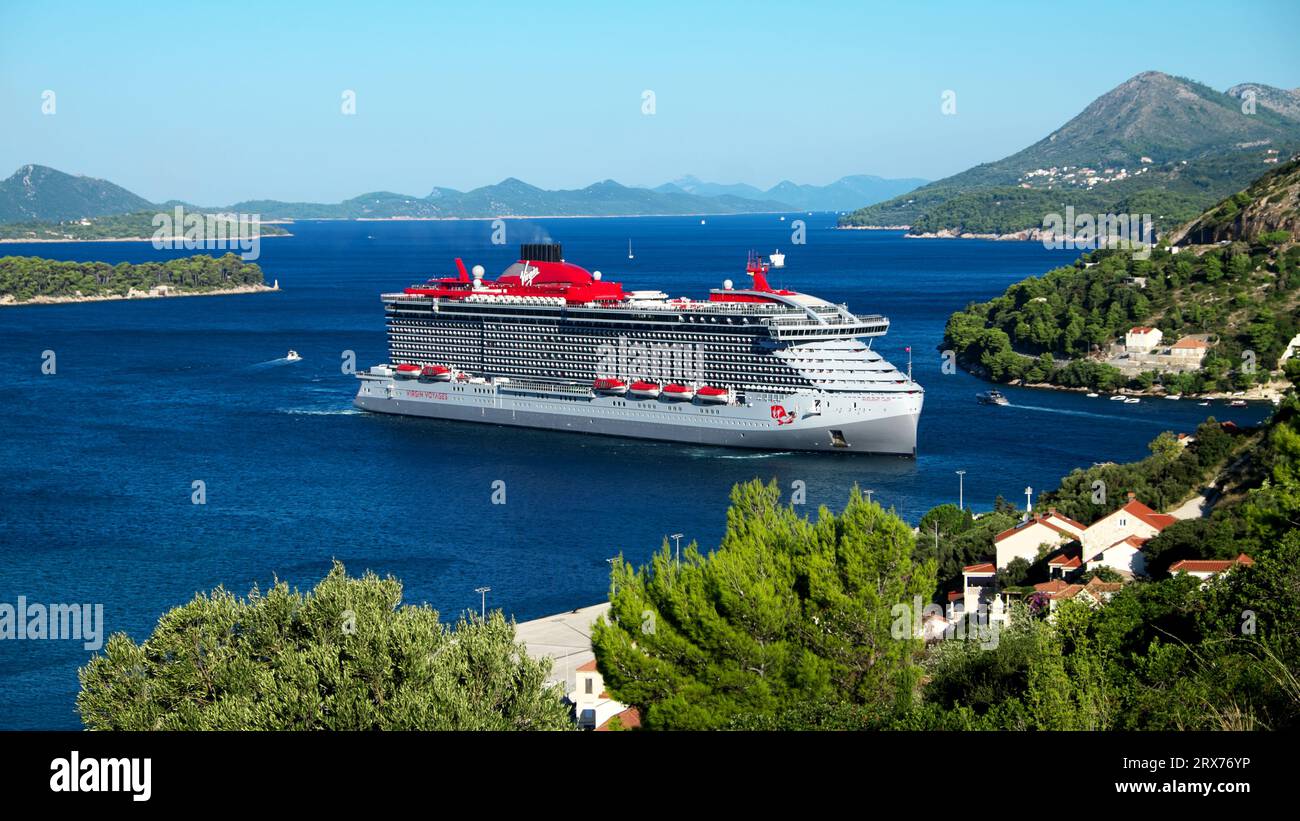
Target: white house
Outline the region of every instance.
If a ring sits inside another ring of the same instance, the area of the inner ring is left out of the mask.
[[[627,727],[628,721],[621,718],[630,711],[626,706],[610,698],[604,687],[603,678],[597,669],[596,661],[594,659],[578,667],[576,671],[576,690],[568,695],[569,701],[574,704],[576,717],[580,728],[594,730],[603,728],[614,716],[620,716],[620,723]]]
[[[1130,352],[1148,352],[1158,346],[1163,337],[1162,332],[1157,328],[1142,326],[1137,326],[1130,329],[1125,335],[1125,349]]]
[[[981,563],[964,567],[962,572],[963,580],[963,612],[968,614],[975,613],[981,603],[987,605],[991,603],[997,568],[991,563]]]
[[[1194,337],[1182,337],[1169,347],[1169,355],[1182,360],[1186,360],[1187,364],[1199,364],[1208,352],[1209,346],[1205,340]]]
[[[1129,500],[1124,506],[1093,523],[1083,533],[1081,540],[1081,559],[1087,570],[1104,565],[1123,573],[1139,575],[1145,572],[1144,561],[1140,555],[1142,544],[1176,521],[1175,517],[1157,512],[1135,499],[1135,493],[1129,492]]]
[[[993,539],[996,557],[995,561],[997,569],[1005,569],[1013,559],[1022,558],[1032,564],[1038,559],[1040,546],[1054,547],[1080,538],[1086,529],[1084,525],[1058,513],[1053,509],[1045,515],[1036,514],[1031,518],[997,535]]]

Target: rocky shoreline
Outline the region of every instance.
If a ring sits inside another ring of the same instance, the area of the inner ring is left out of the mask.
[[[160,293],[154,293],[132,289],[126,295],[68,296],[38,296],[28,300],[18,301],[10,294],[0,295],[0,307],[16,307],[32,305],[47,305],[140,299],[165,299],[179,297],[217,296],[269,292],[276,292],[280,290],[277,282],[275,286],[261,285],[245,285],[206,291],[195,291]]]

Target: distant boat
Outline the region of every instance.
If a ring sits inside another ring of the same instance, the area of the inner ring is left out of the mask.
[[[1118,394],[1116,394],[1109,397],[1110,401],[1125,401],[1125,396]]]
[[[1203,401],[1198,403],[1198,406],[1209,406],[1211,403],[1208,401]]]
[[[1176,401],[1181,400],[1182,396],[1181,394],[1172,394],[1163,398]]]
[[[784,267],[785,255],[781,253],[779,249],[769,256],[770,264],[772,268],[779,268]]]
[[[628,247],[628,259],[634,259],[634,255],[633,253],[631,240],[629,238]]]
[[[1124,404],[1136,404],[1141,402],[1140,398],[1136,397],[1128,397],[1124,399]]]
[[[1099,394],[1095,392],[1090,392],[1085,395],[1089,398],[1096,398],[1100,395]]]
[[[1006,397],[996,390],[991,390],[977,394],[977,401],[981,404],[988,404],[1005,406],[1010,404]]]
[[[783,215],[779,217],[780,221],[785,221],[786,217]]]
[[[303,358],[296,352],[297,351],[290,349],[285,357],[286,361],[293,362],[299,361]]]
[[[1236,399],[1229,402],[1229,407],[1247,407],[1247,402],[1242,399]]]
[[[706,224],[706,220],[705,219],[701,219],[700,222],[701,225],[705,225]]]

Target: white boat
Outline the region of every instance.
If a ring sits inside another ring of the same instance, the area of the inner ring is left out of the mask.
[[[1229,402],[1229,407],[1247,407],[1247,402],[1242,399],[1236,399]]]
[[[1095,392],[1090,392],[1085,395],[1089,398],[1096,398],[1100,395],[1099,394]]]
[[[628,259],[634,259],[634,255],[633,253],[631,240],[629,238],[628,249]]]
[[[998,390],[991,390],[977,394],[977,400],[982,404],[1002,405],[1001,406],[1009,405],[1009,401]]]
[[[1209,406],[1211,403],[1208,401],[1203,401],[1198,403],[1198,406]]]
[[[285,359],[290,362],[300,361],[302,358],[296,351],[291,349],[288,352]]]
[[[1140,398],[1136,397],[1128,397],[1123,400],[1125,404],[1136,404],[1141,402]]]
[[[1181,394],[1172,394],[1164,397],[1165,399],[1177,401],[1177,400],[1181,400],[1182,396]]]
[[[1116,394],[1109,397],[1109,401],[1125,401],[1125,397],[1122,395]]]
[[[785,255],[779,251],[779,249],[769,256],[770,264],[772,268],[780,268],[784,267]]]

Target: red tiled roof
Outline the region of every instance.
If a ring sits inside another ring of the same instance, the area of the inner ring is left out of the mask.
[[[1207,348],[1210,346],[1205,341],[1194,338],[1185,337],[1172,344],[1171,348],[1189,349],[1196,348]]]
[[[1050,581],[1042,583],[1038,583],[1034,585],[1036,591],[1049,595],[1057,594],[1065,589],[1076,585],[1071,585],[1059,579],[1054,579]]]
[[[1144,326],[1135,326],[1130,329],[1129,333],[1138,334],[1145,334],[1153,332],[1155,328]]]
[[[1059,566],[1068,569],[1077,568],[1081,566],[1081,561],[1079,555],[1071,555],[1061,554],[1052,558],[1048,562],[1049,566]]]
[[[947,595],[948,601],[954,601],[960,599],[964,597],[963,591],[957,590],[950,591]]]
[[[1131,500],[1120,509],[1134,516],[1157,530],[1162,530],[1178,520],[1171,515],[1159,513],[1142,503],[1135,500]]]
[[[990,562],[986,562],[963,567],[963,574],[988,573],[996,573],[996,568],[994,564]]]
[[[1186,572],[1191,573],[1196,572],[1219,573],[1239,564],[1244,565],[1253,565],[1254,561],[1248,555],[1241,553],[1233,560],[1181,560],[1172,564],[1169,568],[1170,573]]]
[[[1085,530],[1086,526],[1081,523],[1063,515],[1052,509],[1044,518],[1047,519],[1056,518],[1080,530]]]
[[[623,729],[632,729],[639,728],[641,724],[639,713],[636,708],[629,708],[617,714],[596,728],[595,731],[610,731],[609,724],[618,718],[620,724]]]
[[[597,671],[597,664],[594,658],[576,668],[577,672]]]
[[[1126,544],[1139,550],[1150,540],[1135,535],[1131,535],[1123,539],[1115,542],[1107,547],[1103,551]]]

